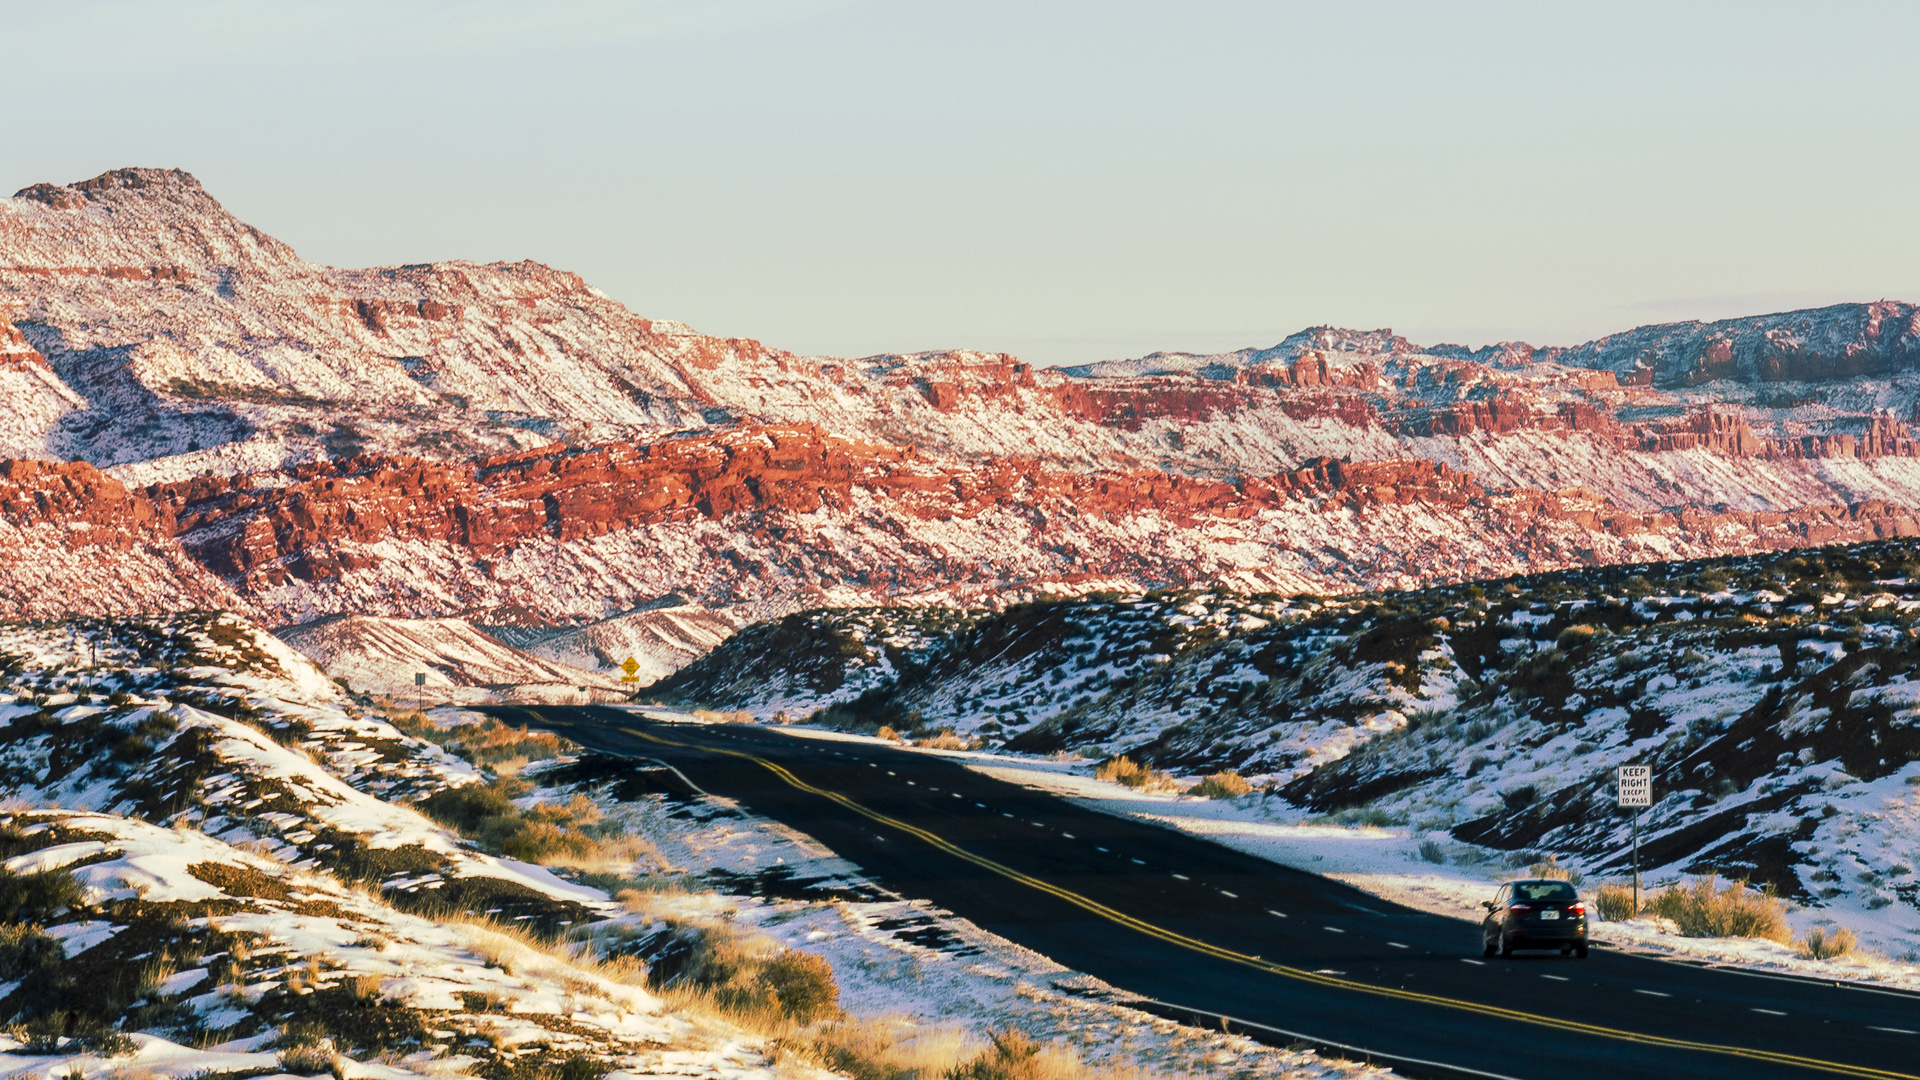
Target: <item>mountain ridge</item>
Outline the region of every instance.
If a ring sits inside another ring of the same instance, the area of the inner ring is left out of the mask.
[[[1153,355],[1176,373],[1071,374],[980,351],[813,358],[634,314],[572,274],[533,262],[444,262],[352,270],[321,266],[228,213],[186,172],[128,168],[70,185],[34,184],[0,209],[0,460],[0,529],[28,557],[0,572],[0,598],[11,615],[189,603],[227,607],[282,625],[342,612],[566,627],[675,593],[736,623],[822,605],[984,603],[1057,591],[1210,583],[1259,591],[1393,587],[1611,561],[1690,557],[1905,535],[1920,531],[1920,383],[1911,304],[1884,302],[1738,320],[1643,327],[1569,349],[1423,347],[1391,332],[1309,327],[1262,351]],[[103,596],[88,575],[124,583]]]

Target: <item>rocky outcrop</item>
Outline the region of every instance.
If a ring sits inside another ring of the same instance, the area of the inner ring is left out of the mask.
[[[45,463],[33,461],[0,460],[0,518],[17,527],[53,525],[73,534],[76,546],[102,546],[125,551],[141,538],[167,539],[172,537],[175,525],[167,509],[144,497],[129,493],[125,486],[86,463]]]

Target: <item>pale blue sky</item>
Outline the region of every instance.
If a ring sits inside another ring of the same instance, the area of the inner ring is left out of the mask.
[[[187,168],[234,212],[314,259],[344,265],[532,257],[579,273],[640,313],[803,351],[849,355],[943,347],[1006,349],[1043,364],[1269,343],[1306,325],[1390,326],[1421,341],[1570,343],[1649,321],[1736,315],[1849,299],[1919,298],[1920,4],[987,3],[704,0],[697,2],[219,2],[215,0],[0,0],[0,59],[10,93],[0,187],[75,180],[128,163]]]

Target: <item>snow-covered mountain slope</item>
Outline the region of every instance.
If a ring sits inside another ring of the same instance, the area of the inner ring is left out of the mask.
[[[503,689],[531,683],[567,687],[586,685],[607,691],[620,686],[603,675],[561,662],[555,662],[506,645],[461,619],[407,619],[360,615],[330,616],[279,630],[275,635],[334,677],[359,692],[407,697],[418,693],[439,699],[473,697],[458,692],[465,689]],[[416,674],[426,676],[424,688],[416,688]]]
[[[621,666],[629,659],[634,660],[637,685],[645,686],[687,665],[731,637],[739,623],[728,614],[685,603],[619,614],[575,629],[560,631],[524,646],[526,652],[554,663],[594,671],[614,679],[625,673]]]
[[[944,637],[917,639],[916,662],[872,678],[872,656],[843,648],[838,664],[866,692],[853,706],[820,714],[823,721],[957,735],[1014,751],[1122,754],[1193,774],[1234,767],[1267,788],[1267,797],[1312,813],[1371,815],[1504,850],[1557,853],[1592,872],[1619,872],[1628,857],[1626,820],[1610,805],[1616,765],[1653,765],[1657,804],[1646,814],[1642,855],[1651,868],[1749,875],[1807,903],[1849,909],[1864,918],[1891,905],[1919,905],[1920,716],[1910,682],[1920,590],[1920,547],[1900,542],[1762,557],[1579,570],[1471,585],[1331,600],[1255,600],[1204,592],[1065,602],[958,617]],[[847,701],[822,666],[837,625],[860,614],[815,613],[782,624],[813,631],[789,671],[748,645],[770,631],[754,626],[654,691],[709,708],[798,711],[800,686],[819,704]]]
[[[1333,590],[1920,534],[1920,446],[1909,426],[1920,398],[1911,306],[1887,301],[1717,323],[1647,327],[1573,348],[1420,346],[1390,332],[1311,327],[1271,347],[1205,356],[1173,353],[1070,372],[1037,370],[1009,356],[962,351],[812,358],[637,316],[569,274],[534,263],[441,263],[350,271],[318,265],[228,213],[185,172],[125,168],[73,185],[34,184],[0,206],[0,452],[62,465],[35,473],[0,462],[0,530],[31,557],[0,564],[0,613],[166,609],[197,603],[248,611],[278,625],[352,612],[563,629],[673,593],[704,607],[771,616],[819,605],[1000,602],[1087,583]]]

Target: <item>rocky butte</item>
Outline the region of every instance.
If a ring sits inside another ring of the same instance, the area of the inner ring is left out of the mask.
[[[1389,332],[1312,327],[1267,348],[1209,355],[1171,353],[1055,371],[974,351],[815,358],[636,315],[573,275],[532,262],[444,263],[352,270],[317,265],[228,213],[187,173],[124,168],[75,184],[34,183],[0,205],[0,584],[0,614],[222,605],[283,624],[341,612],[486,618],[511,610],[559,625],[670,594],[751,616],[823,604],[972,603],[1048,591],[1196,583],[1249,591],[1391,587],[1567,566],[1683,557],[1920,534],[1920,453],[1912,429],[1920,396],[1920,325],[1914,305],[1883,301],[1706,323],[1642,327],[1573,347],[1417,345]]]

